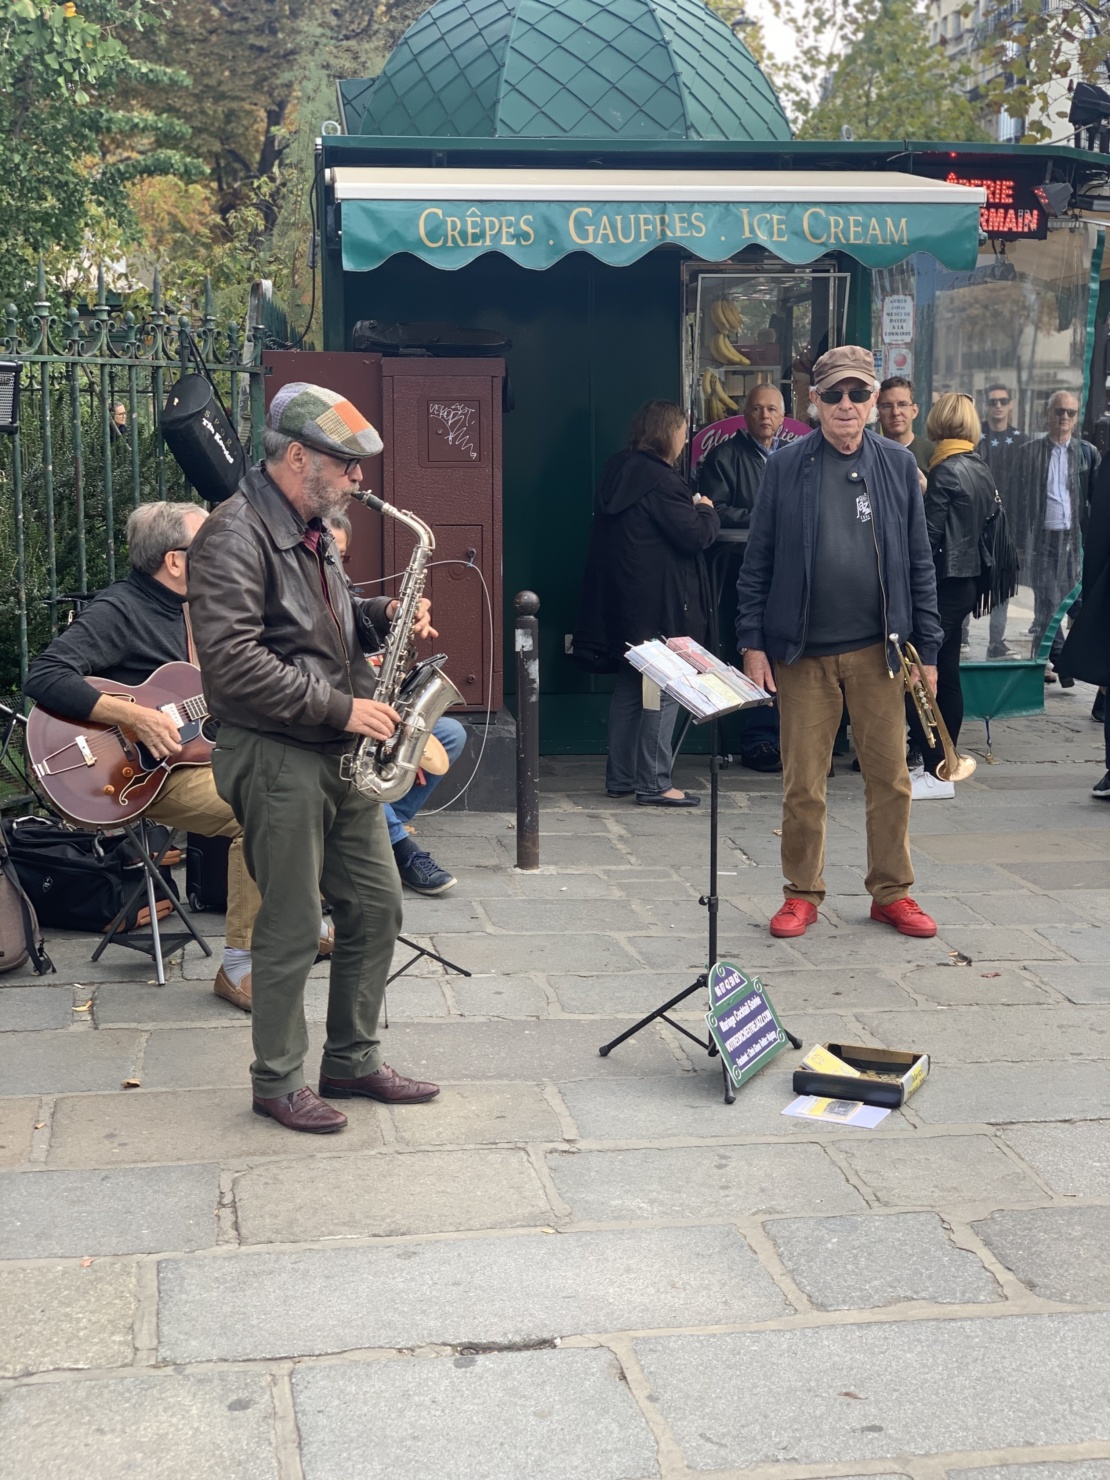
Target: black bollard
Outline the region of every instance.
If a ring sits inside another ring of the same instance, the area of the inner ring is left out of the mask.
[[[517,867],[523,871],[539,868],[539,666],[537,613],[540,605],[539,598],[531,591],[521,591],[514,597],[517,707],[516,722],[517,762],[516,786],[517,806]]]

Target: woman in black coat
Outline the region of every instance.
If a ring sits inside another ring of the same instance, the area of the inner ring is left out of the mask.
[[[1055,667],[1059,676],[1075,678],[1101,686],[1110,685],[1110,458],[1104,457],[1096,475],[1084,543],[1082,577],[1082,603]],[[1110,719],[1104,718],[1104,733],[1106,774],[1092,789],[1092,797],[1110,800]]]
[[[667,401],[649,401],[633,417],[628,447],[607,461],[596,493],[593,530],[586,568],[581,618],[573,643],[576,654],[593,653],[593,668],[617,672],[610,708],[606,784],[609,796],[635,795],[638,804],[677,807],[698,805],[698,798],[672,787],[673,737],[678,702],[662,694],[659,709],[644,709],[642,677],[623,657],[627,647],[658,637],[689,636],[703,643],[708,633],[709,599],[703,552],[718,536],[720,524],[711,501],[693,494],[673,468],[686,443],[686,419],[681,407]]]
[[[927,419],[926,436],[936,444],[930,465],[924,499],[927,526],[937,574],[938,607],[944,635],[937,662],[937,704],[955,745],[962,726],[964,705],[960,676],[960,651],[963,622],[976,606],[982,565],[981,535],[996,506],[995,479],[976,449],[982,436],[979,420],[970,396],[947,392],[936,400]],[[913,778],[914,799],[954,795],[952,783],[939,781],[936,772],[945,756],[941,746],[928,746],[914,705],[908,705],[912,741],[924,758],[924,774]]]

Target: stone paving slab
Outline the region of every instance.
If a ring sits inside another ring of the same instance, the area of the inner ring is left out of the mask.
[[[233,1190],[239,1235],[244,1244],[319,1241],[347,1236],[366,1237],[547,1225],[555,1216],[534,1168],[523,1150],[507,1149],[417,1152],[404,1155],[321,1156],[310,1161],[272,1162],[236,1177]]]
[[[548,1152],[547,1163],[556,1186],[577,1221],[632,1221],[656,1218],[694,1219],[710,1212],[717,1218],[743,1217],[756,1214],[794,1212],[824,1213],[863,1209],[866,1203],[819,1146],[801,1144],[788,1144],[565,1152]]]
[[[579,1081],[559,1084],[560,1092],[584,1140],[601,1142],[615,1140],[646,1141],[699,1137],[734,1139],[771,1136],[811,1141],[833,1139],[842,1128],[782,1115],[782,1110],[794,1098],[790,1072],[782,1067],[784,1055],[743,1087],[732,1106],[724,1105],[719,1075],[652,1077],[621,1077],[608,1081]],[[901,1112],[892,1112],[874,1132],[856,1133],[882,1137],[896,1127],[909,1127]]]
[[[1110,1197],[1110,1121],[1058,1125],[1006,1126],[1000,1136],[1058,1195],[1080,1197]]]
[[[951,935],[923,939],[906,937],[889,927],[871,922],[869,930],[841,933],[813,927],[802,937],[790,942],[794,950],[810,965],[819,967],[886,966],[901,968],[908,964],[933,965],[946,959],[950,951],[963,948],[958,944],[969,927],[960,927]],[[1053,949],[1045,943],[1046,954]]]
[[[4,1211],[0,1227],[0,1259],[17,1259],[151,1253],[172,1249],[183,1251],[211,1247],[216,1241],[215,1212],[219,1194],[218,1168],[212,1165],[14,1172],[0,1176],[0,1206]]]
[[[1040,982],[1046,967],[1036,962],[1036,973],[1008,962],[978,960],[969,966],[950,963],[944,965],[911,967],[900,975],[906,989],[916,997],[948,1007],[969,1006],[1045,1004],[1055,1000]]]
[[[91,1031],[86,1027],[52,1031],[26,1032],[0,1037],[0,1093],[7,1095],[36,1095],[119,1089],[123,1080],[133,1074],[141,1043],[139,1033],[122,1030]]]
[[[609,935],[599,934],[560,935],[552,934],[530,936],[525,939],[512,935],[457,935],[436,932],[431,939],[437,952],[476,973],[501,973],[510,975],[525,971],[629,971],[637,969],[637,958]]]
[[[39,1102],[35,1099],[0,1099],[0,1166],[17,1165],[24,1161],[30,1148],[33,1129],[37,1119]]]
[[[1074,1314],[977,1320],[894,1322],[727,1335],[657,1337],[636,1341],[636,1351],[663,1413],[693,1470],[719,1470],[785,1462],[813,1465],[1006,1447],[1014,1444],[1049,1445],[1110,1440],[1110,1407],[1106,1400],[1105,1368],[1110,1358],[1110,1314]],[[744,1372],[745,1403],[706,1402],[706,1373]]]
[[[1068,956],[1079,962],[1105,967],[1110,966],[1110,930],[1098,924],[1068,924],[1052,925],[1042,924],[1037,926],[1037,934],[1043,937]]]
[[[50,1167],[88,1167],[136,1164],[218,1161],[237,1163],[268,1157],[311,1157],[321,1150],[315,1138],[290,1134],[274,1123],[252,1113],[249,1083],[238,1088],[163,1092],[134,1091],[125,1094],[63,1098],[56,1103],[47,1158]],[[354,1153],[382,1145],[381,1123],[388,1112],[365,1102],[342,1133],[344,1149]]]
[[[52,986],[0,986],[0,1032],[19,1032],[68,1028],[73,1022],[73,989],[70,985]]]
[[[1030,831],[956,833],[943,837],[920,837],[915,840],[916,848],[938,862],[998,864],[1009,867],[1008,860],[1026,858],[1047,862],[1069,863],[1107,860],[1108,844],[1104,828],[1090,826],[1065,829],[1044,828]]]
[[[926,1046],[933,1063],[996,1063],[1008,1061],[1086,1059],[1110,1059],[1110,1010],[1052,1005],[1023,1008],[969,1007],[922,1009],[893,1013],[861,1013],[858,1018],[876,1041],[890,1048]]]
[[[1064,1207],[999,1211],[972,1226],[977,1234],[1007,1268],[1035,1294],[1053,1301],[1087,1304],[1110,1302],[1110,1206]]]
[[[969,898],[970,907],[986,921],[995,925],[1040,926],[1063,924],[1079,925],[1084,920],[1077,908],[1070,907],[1049,894],[1040,894],[1027,890],[1020,893],[977,893]]]
[[[2,991],[18,985],[42,986],[48,983],[53,986],[78,982],[86,985],[99,982],[131,980],[141,982],[154,979],[153,963],[149,958],[124,948],[108,948],[98,962],[92,962],[91,955],[97,943],[95,938],[87,933],[51,929],[46,932],[47,948],[57,974],[44,979],[27,964],[17,970],[4,974]],[[166,963],[166,974],[171,977],[176,974],[180,957],[175,953]]]
[[[1077,1004],[1110,1004],[1110,973],[1103,966],[1063,963],[1037,963],[1035,970],[1038,978],[1048,986]]]
[[[1110,1480],[1110,1459],[1103,1460],[1046,1462],[1021,1465],[1016,1464],[962,1469],[949,1469],[947,1473],[949,1480]]]
[[[674,995],[687,983],[676,979],[673,972],[640,972],[635,973],[587,975],[549,975],[547,980],[566,1014],[608,1017],[624,1014],[634,1022]],[[704,1019],[707,993],[699,992],[692,995],[672,1011],[674,1016]]]
[[[463,1016],[516,1018],[547,1016],[549,1006],[547,994],[535,981],[527,977],[492,976],[471,978],[451,977],[450,992],[459,1011]]]
[[[1081,862],[1068,863],[1046,862],[1008,862],[1005,868],[1015,879],[1031,885],[1040,890],[1057,894],[1072,889],[1085,891],[1110,889],[1110,862],[1103,859],[1086,859]],[[1029,858],[1039,858],[1037,850],[1030,850]]]
[[[788,1272],[815,1307],[825,1310],[855,1310],[891,1306],[908,1301],[961,1304],[998,1301],[1003,1297],[997,1282],[974,1254],[956,1247],[946,1236],[939,1217],[932,1213],[906,1213],[880,1217],[829,1217],[771,1220],[764,1225]]]
[[[564,932],[576,934],[616,931],[640,932],[651,928],[653,920],[649,907],[626,901],[556,898],[487,900],[482,907],[496,931],[531,936],[538,933]]]
[[[294,1377],[294,1398],[301,1437],[305,1480],[333,1480],[342,1475],[366,1480],[395,1480],[399,1476],[433,1475],[443,1480],[604,1480],[636,1480],[657,1475],[654,1441],[613,1357],[606,1351],[568,1349],[298,1368]]]
[[[270,1378],[250,1371],[129,1377],[58,1385],[28,1386],[9,1394],[0,1406],[0,1480],[114,1480],[129,1474],[166,1480],[278,1480]]]
[[[244,1013],[212,991],[210,979],[202,981],[170,980],[165,987],[143,983],[104,983],[95,988],[93,1014],[98,1027],[166,1024],[227,1023],[242,1024]],[[214,978],[214,970],[205,974]]]
[[[524,1083],[477,1083],[444,1087],[434,1102],[434,1113],[422,1114],[420,1110],[432,1107],[402,1106],[389,1110],[397,1142],[413,1146],[432,1146],[563,1140],[562,1123],[540,1085]],[[344,1132],[344,1144],[350,1132]]]
[[[132,1332],[137,1285],[133,1261],[97,1260],[83,1268],[76,1260],[62,1264],[10,1265],[0,1268],[0,1377],[13,1377],[40,1371],[124,1366],[133,1360]],[[0,1476],[11,1459],[11,1446],[2,1439],[8,1418],[8,1399],[0,1405]]]
[[[716,1323],[725,1310],[733,1320],[765,1320],[788,1313],[786,1301],[735,1228],[717,1226],[501,1236],[495,1245],[485,1238],[406,1242],[364,1248],[248,1253],[222,1258],[167,1259],[159,1264],[159,1348],[162,1361],[240,1360],[437,1344],[533,1344],[576,1333],[633,1330]]]
[[[1043,1201],[1043,1193],[1039,1186],[1015,1164],[998,1144],[986,1135],[921,1135],[900,1137],[895,1147],[873,1138],[838,1141],[837,1150],[880,1205],[891,1207],[946,1207],[956,1204],[987,1201],[1007,1204]]]
[[[1105,1066],[1092,1062],[1065,1063],[1059,1061],[1016,1064],[938,1065],[911,1101],[915,1114],[928,1124],[1004,1124],[1017,1121],[1097,1120],[1110,1118],[1110,1079]]]
[[[774,1005],[781,1015],[832,1010],[857,1013],[861,1011],[898,1010],[914,1007],[914,1003],[903,987],[894,984],[889,975],[876,968],[849,967],[845,968],[827,968],[820,971],[779,969],[765,978],[765,983],[773,992]]]

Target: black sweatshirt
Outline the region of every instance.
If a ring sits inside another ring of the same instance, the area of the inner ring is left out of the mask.
[[[30,666],[24,692],[31,698],[62,717],[85,721],[101,694],[83,680],[87,674],[134,686],[143,683],[155,669],[168,662],[189,660],[183,608],[186,599],[142,571],[132,570],[128,577],[113,584],[94,599]]]

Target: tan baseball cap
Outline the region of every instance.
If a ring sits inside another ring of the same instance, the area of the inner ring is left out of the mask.
[[[815,362],[812,372],[813,387],[819,392],[830,388],[837,383],[848,378],[859,378],[873,387],[876,383],[872,350],[860,346],[846,345],[829,350]]]

